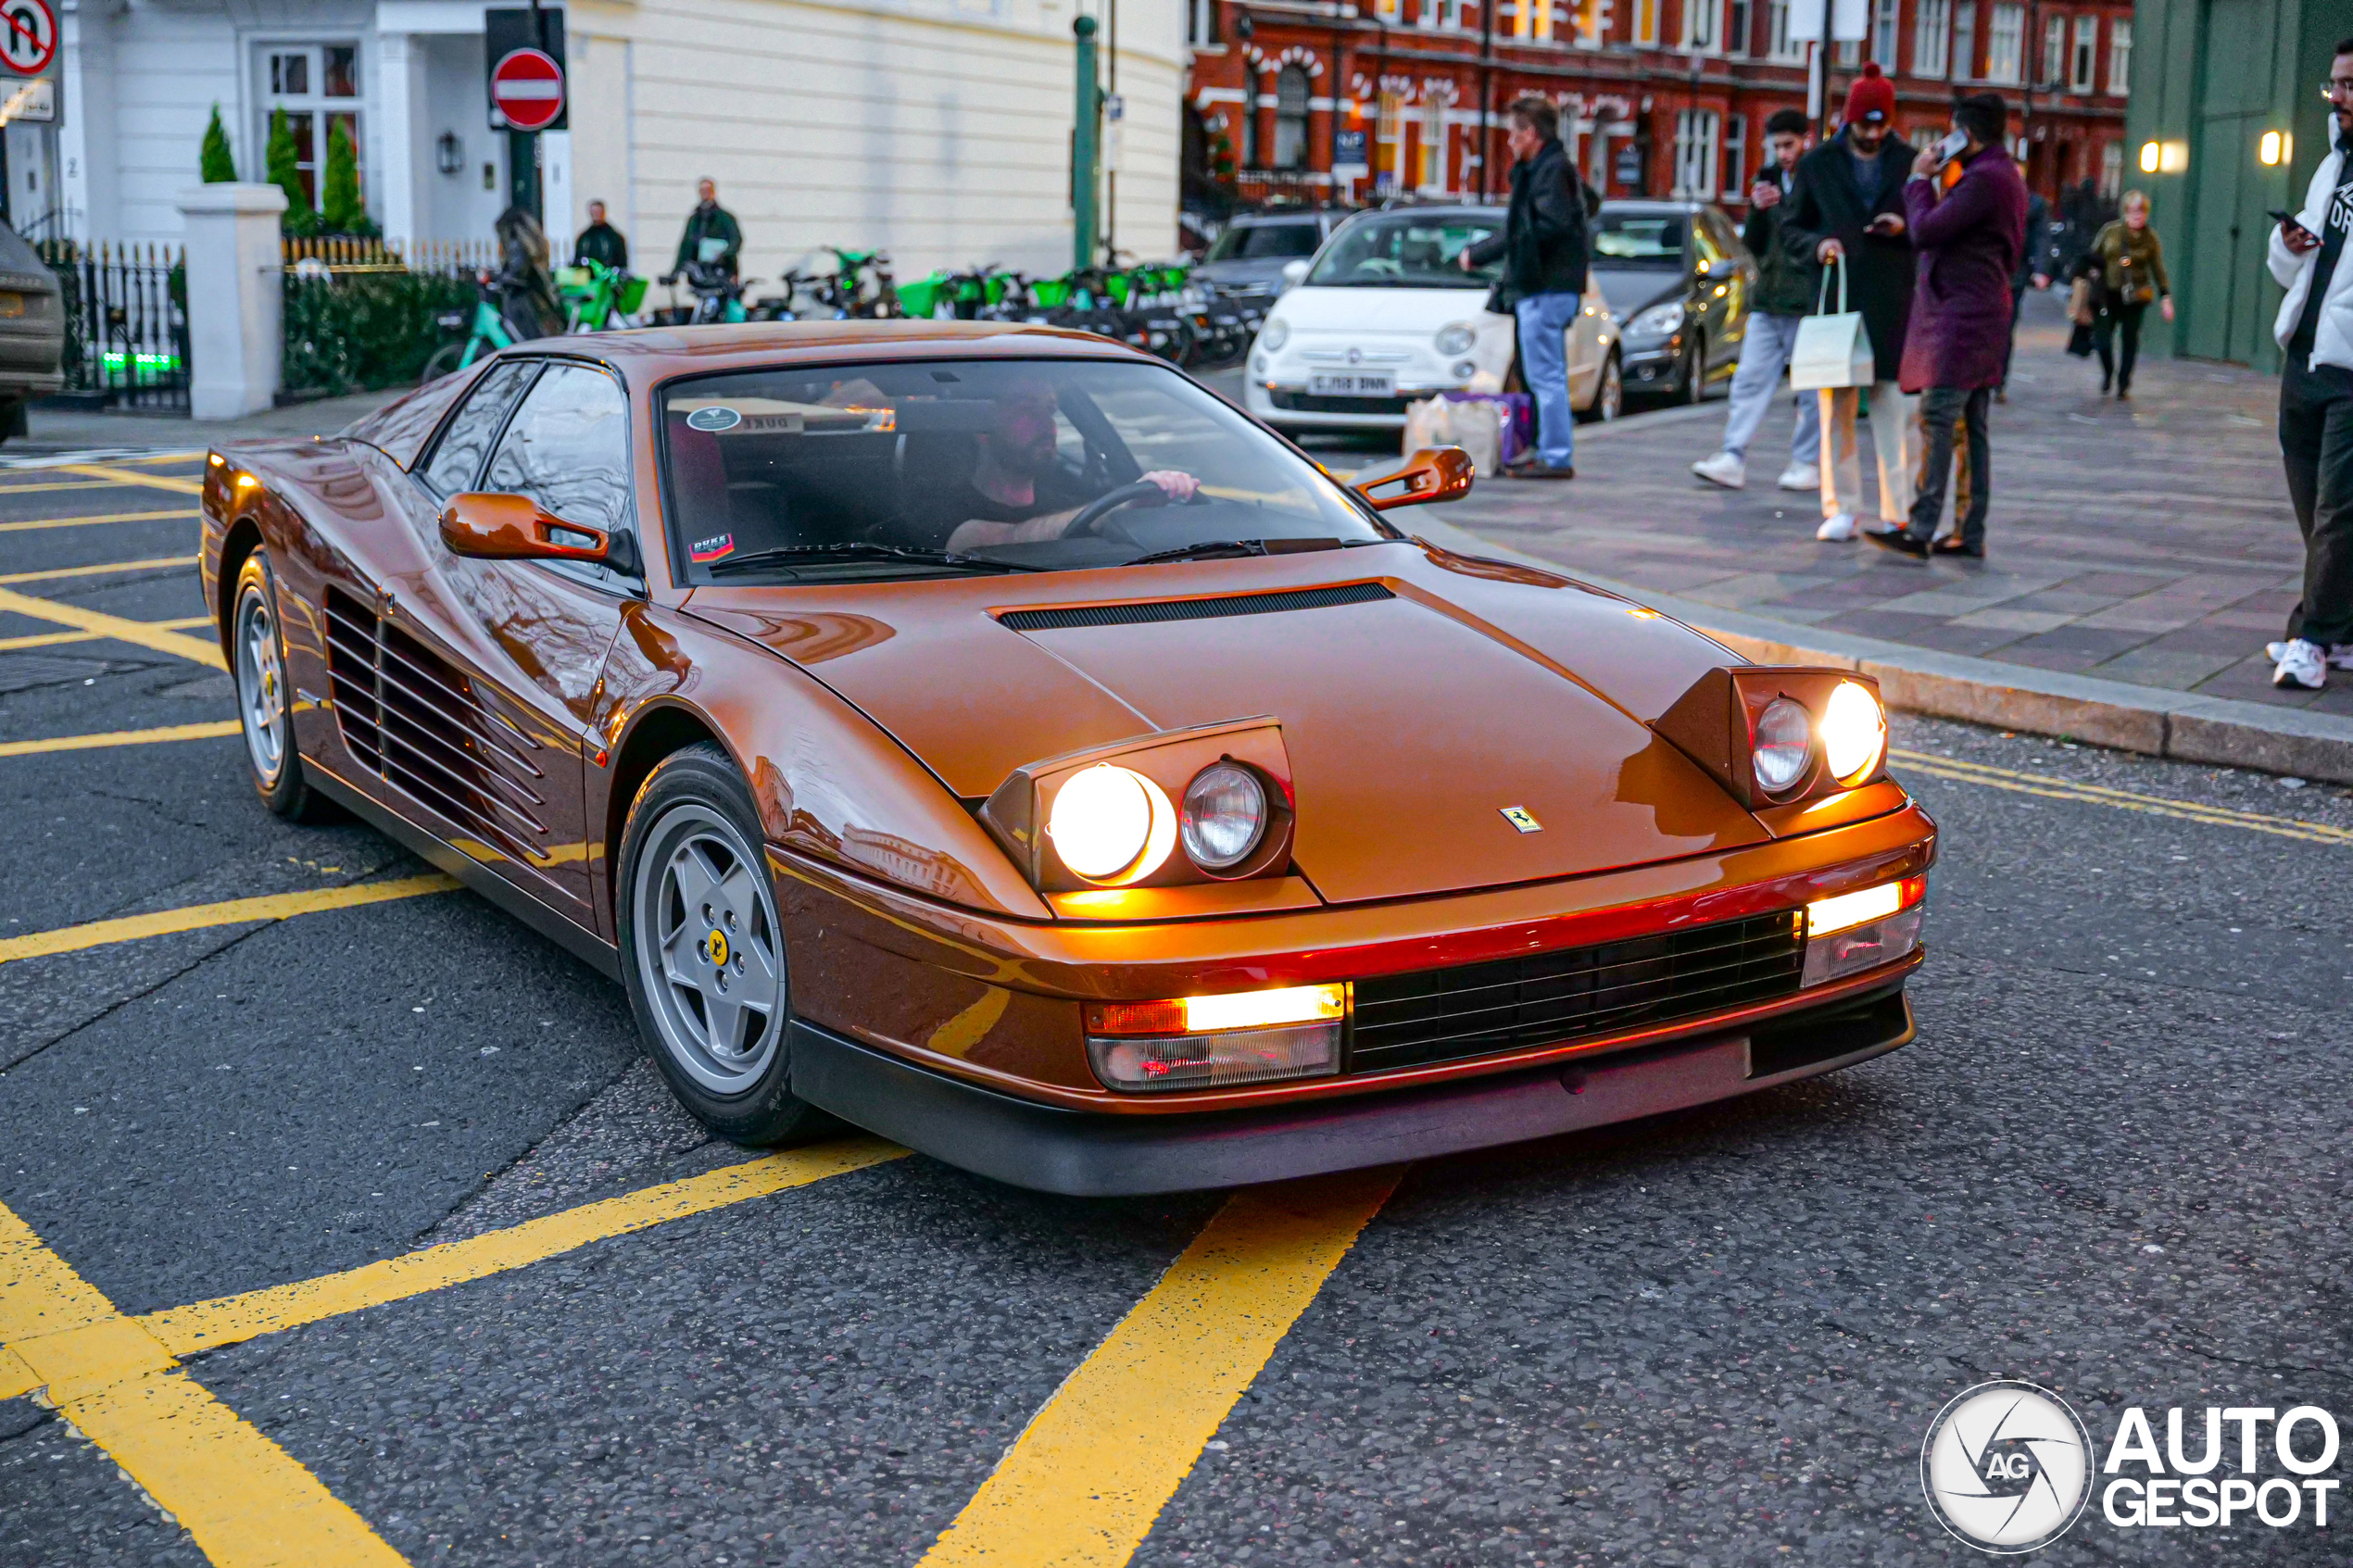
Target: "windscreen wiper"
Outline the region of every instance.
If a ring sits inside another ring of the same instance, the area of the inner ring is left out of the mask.
[[[1334,538],[1284,538],[1272,540],[1257,538],[1250,539],[1202,541],[1130,558],[1121,565],[1149,564],[1189,559],[1277,555],[1345,547],[1346,542]]]
[[[729,557],[709,564],[706,569],[715,577],[748,571],[780,567],[789,571],[801,564],[826,558],[899,559],[925,564],[989,571],[1032,571],[1043,569],[1031,565],[949,551],[866,541],[837,541],[823,544],[776,546]]]

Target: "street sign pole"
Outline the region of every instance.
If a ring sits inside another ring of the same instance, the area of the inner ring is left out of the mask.
[[[1072,163],[1072,202],[1074,216],[1074,268],[1081,270],[1092,267],[1096,258],[1098,166],[1098,128],[1101,93],[1098,82],[1095,37],[1098,25],[1092,17],[1081,15],[1072,23],[1076,41],[1076,90]]]

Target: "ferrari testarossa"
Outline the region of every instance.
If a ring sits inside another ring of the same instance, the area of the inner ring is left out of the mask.
[[[1355,490],[1173,369],[1099,338],[973,323],[858,322],[623,332],[522,345],[321,440],[240,445],[209,457],[201,559],[263,800],[291,817],[327,800],[356,813],[624,984],[651,1055],[687,1110],[741,1144],[778,1144],[839,1118],[997,1179],[1065,1193],[1135,1193],[1239,1184],[1511,1142],[1687,1107],[1844,1067],[1905,1044],[1934,823],[1885,772],[1886,722],[1873,682],[1845,671],[1757,667],[1655,611],[1542,570],[1440,549],[1383,520],[1391,506],[1454,498],[1470,484],[1460,452],[1428,452]]]

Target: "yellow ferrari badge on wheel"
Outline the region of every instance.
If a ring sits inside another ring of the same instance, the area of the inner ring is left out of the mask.
[[[714,928],[708,938],[708,947],[711,963],[723,967],[727,963],[729,956],[729,944],[724,932]]]
[[[1543,831],[1541,822],[1525,807],[1514,805],[1500,809],[1501,813],[1516,831],[1523,834],[1530,834]]]

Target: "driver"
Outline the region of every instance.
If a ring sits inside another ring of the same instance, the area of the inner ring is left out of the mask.
[[[977,457],[971,479],[950,496],[943,515],[963,518],[947,540],[947,548],[961,553],[997,545],[1062,538],[1073,517],[1093,497],[1082,497],[1076,506],[1040,493],[1057,487],[1056,396],[1052,386],[1043,379],[1025,378],[1012,382],[995,399],[991,427],[976,437]],[[1200,480],[1181,470],[1161,470],[1139,476],[1160,487],[1168,501],[1189,502],[1199,489]]]

